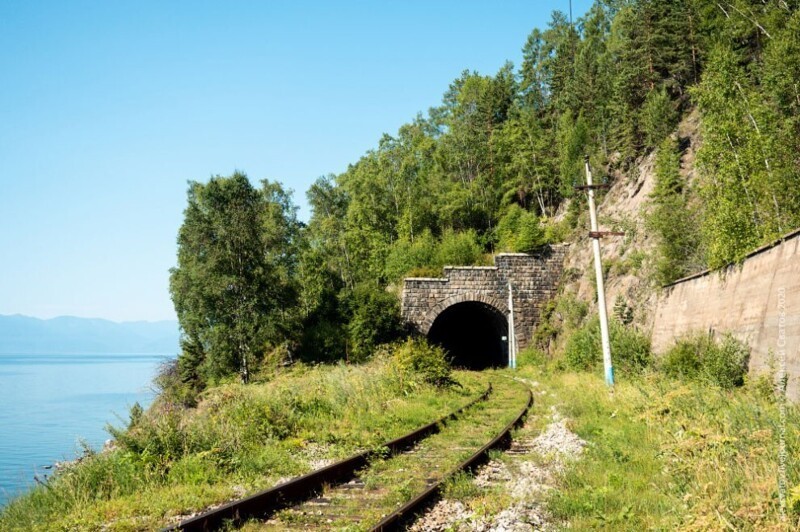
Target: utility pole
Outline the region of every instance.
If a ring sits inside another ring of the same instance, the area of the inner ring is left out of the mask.
[[[513,292],[510,280],[508,283],[508,305],[509,309],[508,328],[509,363],[509,367],[512,369],[516,369],[516,342],[514,322]]]
[[[592,240],[598,300],[598,307],[601,331],[601,338],[605,380],[609,387],[614,387],[614,375],[611,355],[609,329],[600,250],[600,238],[609,235],[620,235],[625,234],[620,232],[599,232],[594,194],[594,189],[608,189],[608,185],[593,185],[591,170],[589,164],[588,156],[585,156],[585,163],[586,185],[574,188],[587,191],[590,215],[590,236]]]
[[[571,27],[573,26],[572,9],[572,1],[570,0],[569,3],[569,22]]]

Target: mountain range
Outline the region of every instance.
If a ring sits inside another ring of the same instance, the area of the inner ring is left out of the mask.
[[[0,353],[101,353],[105,354],[118,353],[141,353],[176,354],[179,346],[179,327],[177,321],[149,321],[117,322],[101,319],[65,316],[48,319],[41,319],[18,315],[0,315]]]

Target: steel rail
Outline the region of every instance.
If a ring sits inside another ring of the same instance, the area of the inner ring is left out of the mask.
[[[482,394],[456,410],[431,423],[390,441],[375,449],[362,452],[322,468],[246,497],[232,501],[221,506],[162,529],[162,532],[183,531],[205,531],[216,530],[227,524],[239,525],[252,518],[266,518],[278,511],[313,497],[321,492],[325,485],[344,483],[354,477],[356,471],[366,466],[370,460],[377,456],[394,455],[411,447],[421,440],[440,431],[441,426],[457,417],[463,412],[477,403],[486,400],[493,390],[490,383]]]
[[[403,529],[421,513],[431,505],[440,497],[444,483],[458,472],[473,470],[487,460],[489,451],[498,448],[506,448],[511,442],[511,431],[523,422],[533,402],[532,392],[528,388],[528,400],[525,406],[516,417],[493,439],[474,454],[453,469],[434,484],[405,504],[387,516],[371,529],[371,532],[383,532],[394,531]]]

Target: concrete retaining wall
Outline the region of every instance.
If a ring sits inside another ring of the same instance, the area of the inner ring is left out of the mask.
[[[677,282],[667,287],[659,299],[655,313],[652,337],[654,350],[660,354],[673,345],[676,338],[692,331],[711,331],[718,333],[729,331],[752,347],[750,367],[751,374],[765,371],[768,367],[771,350],[777,363],[780,349],[785,349],[789,397],[795,400],[800,399],[800,290],[800,231],[796,231],[775,242],[754,252],[739,266],[733,266],[718,272],[704,272]]]

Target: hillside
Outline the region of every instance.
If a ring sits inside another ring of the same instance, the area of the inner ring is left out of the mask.
[[[763,3],[738,0],[722,5],[691,0],[597,2],[573,25],[564,14],[556,11],[547,27],[534,29],[522,45],[523,61],[517,66],[507,63],[495,75],[465,71],[445,89],[442,100],[383,138],[341,174],[322,176],[305,192],[313,214],[307,224],[299,223],[291,196],[280,183],[264,180],[255,187],[243,172],[190,184],[184,221],[179,233],[178,265],[171,273],[171,291],[183,332],[181,372],[194,390],[236,373],[246,381],[250,367],[273,357],[319,361],[367,359],[376,345],[404,336],[393,293],[404,276],[436,276],[444,265],[482,265],[498,252],[528,252],[552,244],[584,238],[586,206],[574,187],[584,182],[583,161],[587,155],[596,177],[613,186],[600,212],[603,225],[628,231],[626,238],[604,242],[613,301],[621,294],[643,326],[652,306],[646,287],[662,285],[707,268],[719,268],[742,260],[750,251],[800,226],[800,100],[792,80],[800,78],[800,14],[794,2]],[[591,281],[579,274],[575,294],[586,300]],[[570,267],[581,274],[589,258],[576,251]]]
[[[610,312],[615,303],[621,300],[633,310],[633,322],[647,330],[651,330],[654,308],[662,284],[657,274],[660,234],[647,223],[653,215],[655,201],[654,194],[658,178],[656,168],[657,150],[636,159],[630,170],[613,172],[611,187],[598,204],[598,217],[601,230],[624,231],[625,235],[604,238],[601,242],[601,254],[606,274],[606,296]],[[574,234],[565,264],[568,273],[562,285],[562,291],[572,294],[596,308],[596,299],[593,272],[593,259],[588,232],[588,209],[585,198],[574,198],[583,213],[581,224],[584,229],[578,228]],[[683,146],[680,156],[679,176],[688,184],[696,183],[698,171],[695,165],[696,155],[701,141],[699,112],[693,108],[682,119],[671,136]]]
[[[177,323],[173,321],[147,322],[126,322],[118,323],[101,319],[90,319],[65,316],[45,320],[19,315],[0,316],[0,353],[13,353],[17,354],[34,353],[101,353],[105,354],[122,353],[147,353],[172,354],[177,353],[179,332]]]

